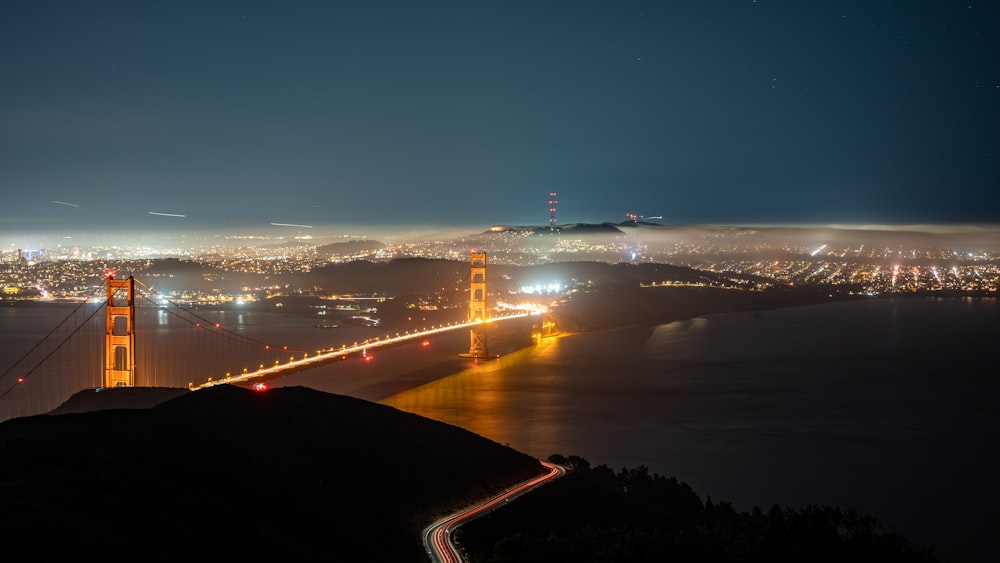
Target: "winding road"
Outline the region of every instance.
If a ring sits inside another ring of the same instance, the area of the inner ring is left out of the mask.
[[[503,492],[480,503],[452,514],[432,524],[425,529],[423,535],[423,540],[425,548],[431,561],[435,563],[460,563],[464,560],[451,540],[452,533],[461,525],[488,512],[505,503],[548,482],[565,475],[566,471],[564,467],[541,461],[542,465],[550,470],[547,474],[525,481]]]

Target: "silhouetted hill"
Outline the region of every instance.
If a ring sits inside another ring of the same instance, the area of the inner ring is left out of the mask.
[[[438,291],[445,286],[467,277],[469,266],[467,261],[419,258],[400,258],[385,262],[356,261],[340,264],[331,264],[316,268],[304,277],[310,283],[339,292],[368,294],[375,293],[430,293]]]
[[[359,261],[321,266],[302,276],[308,283],[344,293],[356,292],[360,293],[381,292],[408,294],[439,293],[444,287],[449,293],[457,287],[460,292],[467,290],[469,265],[467,261],[418,258],[401,258],[385,262]],[[687,267],[653,263],[609,263],[597,261],[563,261],[554,263],[526,266],[514,266],[507,264],[489,263],[490,286],[500,291],[518,290],[520,285],[558,280],[568,284],[585,283],[593,287],[633,287],[638,288],[639,284],[669,280],[710,284],[719,284],[731,278],[751,278],[735,274],[726,276]]]
[[[899,534],[883,529],[876,520],[855,509],[820,506],[791,509],[774,506],[766,510],[737,511],[729,504],[702,500],[690,486],[675,479],[649,473],[645,466],[614,471],[603,465],[591,468],[585,458],[552,456],[551,460],[576,468],[568,476],[459,529],[458,540],[472,556],[470,560],[483,563],[665,561],[690,563],[805,562],[846,563],[932,563],[937,561],[930,548],[912,544]]]
[[[792,288],[771,288],[765,291],[744,291],[711,287],[643,287],[624,284],[617,286],[607,286],[574,294],[565,302],[551,307],[550,314],[562,330],[577,332],[633,324],[658,324],[712,314],[763,310],[791,306],[821,303],[837,299],[861,298],[812,287]]]
[[[144,561],[235,560],[337,560],[418,561],[424,558],[418,531],[435,517],[542,471],[537,460],[459,428],[361,400],[300,388],[280,388],[261,393],[234,387],[222,386],[179,396],[147,410],[119,409],[57,416],[46,415],[10,420],[0,425],[0,528],[8,539],[7,552],[26,554],[20,560],[90,559]]]
[[[147,409],[191,391],[185,388],[145,387],[119,387],[99,390],[87,390],[79,392],[70,397],[66,402],[49,413],[53,415],[71,414],[114,409]]]
[[[351,241],[337,242],[323,245],[316,247],[316,253],[321,256],[334,257],[350,256],[360,253],[374,252],[385,247],[384,243],[373,240],[355,240]]]
[[[608,234],[619,235],[623,234],[614,223],[607,222],[602,223],[580,223],[564,224],[553,227],[547,225],[541,226],[494,226],[482,234],[493,234],[501,232],[522,232],[537,235],[574,234]]]

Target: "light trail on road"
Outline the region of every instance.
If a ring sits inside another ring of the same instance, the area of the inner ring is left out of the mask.
[[[540,463],[550,470],[547,474],[523,482],[499,494],[471,507],[462,510],[437,521],[425,529],[423,535],[423,541],[430,560],[435,563],[461,563],[463,559],[457,548],[451,540],[452,535],[457,528],[467,522],[479,517],[521,495],[565,475],[566,471],[564,467],[541,461]]]

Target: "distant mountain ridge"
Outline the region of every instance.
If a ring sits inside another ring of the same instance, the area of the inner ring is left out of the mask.
[[[317,254],[324,256],[348,256],[363,252],[373,252],[385,248],[386,244],[375,240],[355,240],[351,241],[336,242],[319,246],[316,249]]]
[[[492,227],[483,234],[491,233],[513,231],[516,232],[527,232],[540,235],[561,234],[625,234],[617,227],[621,225],[609,222],[602,223],[575,223],[552,226],[517,226],[497,225]]]

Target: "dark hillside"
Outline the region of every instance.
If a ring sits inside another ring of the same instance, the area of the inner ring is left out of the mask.
[[[303,388],[280,388],[261,393],[234,387],[222,386],[179,396],[150,409],[108,410],[79,414],[27,417],[0,424],[0,526],[11,550],[29,555],[25,560],[90,559],[144,561],[233,560],[239,558],[287,560],[351,560],[361,556],[378,561],[418,561],[424,558],[418,531],[434,517],[542,471],[535,459],[466,431],[380,405]]]
[[[663,561],[699,563],[801,563],[935,563],[933,551],[881,527],[877,521],[857,510],[815,505],[799,509],[777,507],[738,512],[729,504],[702,500],[691,487],[675,479],[652,474],[643,466],[615,471],[603,465],[591,468],[585,458],[553,456],[553,460],[576,468],[568,476],[461,528],[458,534],[459,544],[472,555],[471,560],[482,563]]]
[[[70,397],[66,402],[49,413],[54,415],[70,414],[112,409],[145,409],[190,392],[187,388],[142,387],[118,387],[98,390],[87,390],[79,392]]]
[[[385,262],[355,261],[343,264],[331,264],[316,268],[304,278],[312,284],[338,292],[366,294],[379,293],[437,293],[445,286],[467,278],[469,265],[465,262],[437,259],[415,258],[400,258]]]
[[[831,294],[820,288],[773,288],[763,291],[745,291],[707,287],[640,287],[637,283],[631,286],[604,287],[574,294],[568,301],[552,308],[551,315],[562,330],[573,331],[594,330],[630,324],[656,324],[697,317],[703,315],[744,311],[757,311],[782,307],[821,303],[836,299],[845,299],[851,297],[838,294]]]
[[[374,240],[353,240],[351,241],[337,242],[319,246],[316,249],[316,253],[321,256],[328,257],[335,257],[350,256],[355,254],[373,252],[385,248],[385,244]]]

